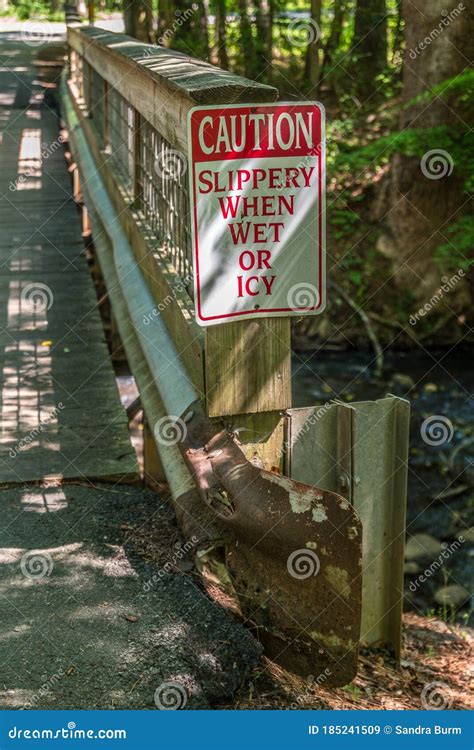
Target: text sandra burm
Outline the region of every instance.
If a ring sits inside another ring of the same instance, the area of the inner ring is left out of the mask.
[[[414,727],[407,727],[399,725],[395,725],[395,734],[412,735],[424,734],[426,735],[435,734],[450,735],[461,735],[463,730],[459,727],[446,727],[438,725],[431,727],[424,727],[419,725]]]

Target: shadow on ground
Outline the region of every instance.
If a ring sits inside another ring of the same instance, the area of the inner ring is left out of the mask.
[[[157,692],[158,704],[178,702],[187,708],[206,708],[229,700],[259,658],[260,648],[252,636],[206,597],[191,577],[175,568],[181,546],[171,509],[153,494],[134,487],[72,484],[46,488],[27,486],[1,491],[2,527],[0,534],[0,594],[2,602],[2,626],[0,634],[0,704],[1,708],[96,709],[146,709],[155,707],[155,691],[166,682],[176,683]],[[129,529],[160,529],[159,553],[154,562],[139,557],[127,539]]]

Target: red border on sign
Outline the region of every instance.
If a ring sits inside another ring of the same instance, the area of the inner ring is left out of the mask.
[[[192,147],[191,159],[193,168],[193,194],[194,210],[193,215],[194,223],[195,261],[197,305],[198,316],[201,321],[222,320],[236,317],[272,313],[317,311],[322,305],[323,301],[322,293],[323,273],[319,274],[318,294],[319,300],[318,304],[312,307],[292,308],[260,308],[252,310],[243,310],[222,315],[206,316],[202,315],[200,287],[198,226],[196,184],[196,166],[203,161],[215,161],[233,160],[247,158],[262,158],[268,153],[263,150],[247,149],[242,152],[230,152],[226,154],[206,155],[198,148],[201,158],[194,160],[195,144],[198,137],[198,123],[194,122],[196,116],[202,115],[201,119],[209,113],[209,108],[197,108],[191,112],[190,123],[192,135],[191,139]],[[317,137],[318,191],[318,263],[321,270],[323,261],[323,247],[322,206],[323,202],[321,157],[324,146],[322,139],[322,111],[320,105],[303,103],[296,105],[282,105],[279,109],[277,105],[251,105],[221,108],[223,109],[211,108],[217,116],[223,113],[241,112],[247,110],[253,113],[262,113],[268,111],[278,114],[278,109],[283,112],[310,109],[314,110],[318,113],[317,126]],[[293,149],[291,153],[281,150],[272,150],[272,156],[299,156],[304,157],[309,155],[307,149]]]

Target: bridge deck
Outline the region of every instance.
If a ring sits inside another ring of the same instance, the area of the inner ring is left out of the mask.
[[[85,257],[79,216],[72,197],[71,184],[60,139],[59,122],[50,93],[59,69],[50,63],[37,64],[45,56],[42,49],[23,43],[18,36],[2,37],[0,84],[0,299],[0,402],[2,430],[0,440],[0,483],[32,481],[59,474],[65,478],[116,478],[136,476],[136,465],[105,339],[94,288]]]

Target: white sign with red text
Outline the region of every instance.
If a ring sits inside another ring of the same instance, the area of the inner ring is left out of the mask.
[[[324,110],[320,104],[307,102],[252,105],[224,105],[217,107],[196,107],[189,112],[190,193],[191,201],[196,320],[202,327],[245,318],[315,314],[323,311],[325,303],[324,208]]]

